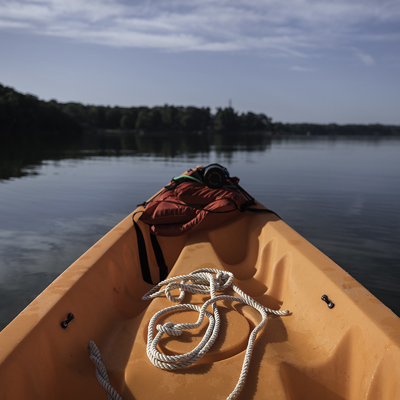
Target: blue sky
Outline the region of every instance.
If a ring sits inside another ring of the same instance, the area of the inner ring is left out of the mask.
[[[0,0],[0,83],[24,93],[32,93],[45,100],[55,99],[61,102],[74,101],[86,104],[134,106],[145,105],[150,106],[167,104],[219,107],[226,107],[230,102],[238,112],[251,111],[268,114],[274,121],[328,123],[367,123],[400,124],[400,0],[131,0]]]

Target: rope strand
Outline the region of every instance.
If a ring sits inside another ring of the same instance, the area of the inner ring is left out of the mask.
[[[101,360],[101,355],[99,350],[96,345],[93,341],[89,341],[87,347],[90,355],[90,359],[96,367],[96,377],[101,386],[104,388],[107,394],[107,400],[122,400],[122,398],[111,385],[109,379],[106,368],[105,367]]]

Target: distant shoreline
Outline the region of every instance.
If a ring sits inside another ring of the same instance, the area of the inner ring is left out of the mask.
[[[96,129],[96,128],[84,130],[82,134],[105,136],[116,135],[114,136],[127,135],[166,136],[175,135],[214,135],[241,136],[260,136],[260,135],[272,137],[325,137],[346,136],[351,137],[355,136],[360,137],[395,137],[400,136],[400,126],[384,125],[336,125],[337,129],[333,129],[329,125],[317,124],[310,130],[309,124],[283,124],[285,129],[277,131],[273,130],[245,131],[222,132],[213,130],[200,130],[186,131],[178,130],[174,131],[168,130],[148,130],[116,129]],[[293,129],[291,125],[296,125]],[[327,126],[326,133],[324,133],[325,129]]]
[[[342,125],[334,123],[326,124],[273,122],[272,118],[262,113],[257,114],[252,112],[240,113],[231,107],[219,108],[213,114],[209,107],[179,106],[168,105],[152,107],[143,106],[139,107],[112,107],[106,106],[84,105],[80,103],[59,103],[55,100],[44,101],[31,94],[22,94],[9,87],[0,84],[0,139],[11,136],[46,135],[57,137],[71,137],[85,132],[101,134],[117,134],[121,132],[141,134],[206,134],[240,135],[257,134],[276,136],[296,135],[310,136],[400,136],[400,125],[366,124],[348,124]]]

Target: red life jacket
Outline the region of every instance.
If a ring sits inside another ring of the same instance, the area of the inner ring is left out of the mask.
[[[155,235],[168,236],[177,236],[190,231],[209,228],[225,222],[246,210],[254,212],[274,212],[265,208],[249,207],[256,204],[254,199],[238,184],[239,178],[230,178],[226,169],[218,164],[213,164],[205,168],[199,167],[194,170],[187,171],[185,175],[176,178],[156,196],[143,204],[144,210],[133,213],[133,221],[137,238],[140,263],[143,280],[149,284],[153,284],[148,260],[146,244],[142,231],[135,220],[135,214],[142,212],[139,220],[149,225],[151,233],[151,245],[159,270],[159,282],[167,277],[169,269],[165,262],[161,248]],[[212,173],[207,176],[207,169],[211,167],[227,174],[221,180]]]
[[[145,204],[145,209],[139,220],[151,226],[151,232],[156,235],[167,236],[176,236],[191,231],[213,227],[226,221],[238,215],[248,206],[254,203],[254,199],[238,186],[238,178],[227,178],[225,186],[215,189],[207,186],[196,179],[196,170],[189,170],[186,175],[193,178],[186,178],[185,175],[174,180],[158,195]]]

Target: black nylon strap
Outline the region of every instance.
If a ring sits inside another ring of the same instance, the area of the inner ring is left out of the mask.
[[[153,284],[151,277],[146,248],[144,237],[142,232],[138,224],[133,220],[137,238],[137,242],[141,269],[143,279],[146,283]]]
[[[150,234],[151,241],[153,249],[156,259],[159,270],[159,281],[162,281],[166,279],[168,275],[168,268],[165,262],[161,248],[157,239],[156,235]]]

